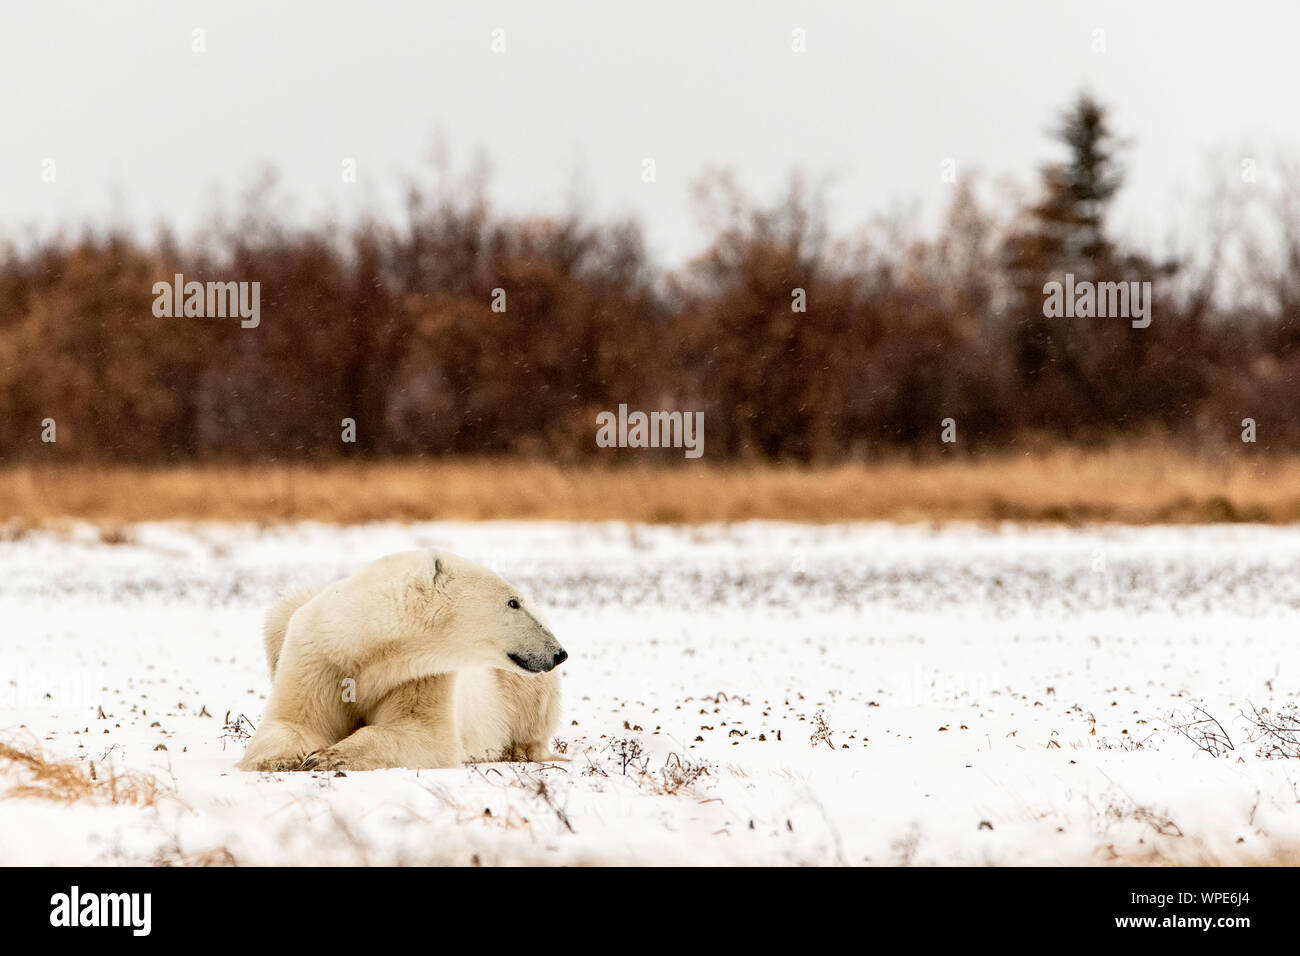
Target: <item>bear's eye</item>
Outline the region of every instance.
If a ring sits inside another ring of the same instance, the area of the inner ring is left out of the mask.
[[[516,598],[512,598],[507,601],[508,608],[509,607],[512,609],[520,609],[521,605],[519,600]]]

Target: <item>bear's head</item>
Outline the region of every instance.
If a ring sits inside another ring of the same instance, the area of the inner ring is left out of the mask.
[[[467,658],[476,664],[530,674],[547,673],[566,660],[568,655],[552,632],[538,607],[518,589],[487,569],[454,555],[438,552],[434,561],[434,585],[441,595],[445,618]]]

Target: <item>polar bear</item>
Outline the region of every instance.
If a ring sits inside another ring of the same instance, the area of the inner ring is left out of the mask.
[[[455,766],[467,761],[513,759],[539,761],[555,759],[548,746],[560,717],[560,683],[555,668],[568,657],[538,610],[521,592],[487,569],[445,551],[423,550],[394,554],[370,563],[353,575],[318,590],[298,589],[281,594],[267,615],[264,640],[273,680],[268,708],[238,767],[245,770],[377,769],[389,767],[432,768]]]

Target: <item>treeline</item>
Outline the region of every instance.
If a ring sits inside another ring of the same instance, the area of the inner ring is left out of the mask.
[[[1066,159],[1043,167],[1032,200],[1004,214],[986,207],[969,181],[957,182],[943,228],[932,238],[895,228],[856,239],[830,236],[819,202],[796,182],[776,206],[754,206],[722,178],[707,186],[717,212],[713,240],[700,258],[669,274],[652,263],[635,223],[601,224],[583,218],[519,219],[498,214],[476,188],[412,194],[404,223],[367,222],[345,231],[292,228],[253,205],[243,218],[184,243],[169,235],[144,244],[122,233],[7,247],[0,262],[0,450],[3,461],[178,461],[370,456],[515,455],[556,459],[646,460],[641,455],[596,446],[596,415],[619,407],[704,412],[706,459],[830,462],[897,452],[965,453],[1051,442],[1089,443],[1157,435],[1195,447],[1239,440],[1245,417],[1256,421],[1260,447],[1300,448],[1294,391],[1300,366],[1300,208],[1276,205],[1269,266],[1235,267],[1223,251],[1234,239],[1231,228],[1216,234],[1197,263],[1120,247],[1107,234],[1106,213],[1123,180],[1104,109],[1082,96],[1063,115],[1059,133]],[[1078,281],[1151,283],[1150,324],[1140,329],[1124,317],[1046,318],[1043,285],[1069,273]],[[260,320],[244,329],[239,319],[157,316],[155,286],[181,274],[189,281],[260,282]]]

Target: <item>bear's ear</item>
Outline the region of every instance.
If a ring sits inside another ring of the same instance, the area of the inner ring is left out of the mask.
[[[440,557],[435,554],[431,574],[426,572],[415,576],[414,587],[428,599],[444,596],[449,577]]]

